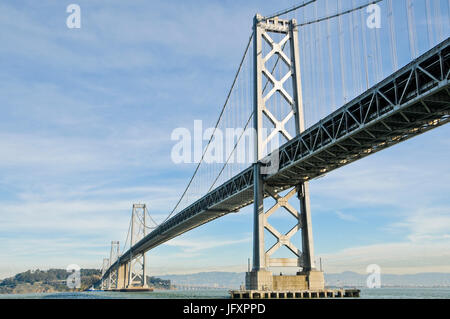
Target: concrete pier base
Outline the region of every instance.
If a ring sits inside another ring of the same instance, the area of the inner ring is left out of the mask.
[[[325,286],[323,272],[314,270],[304,272],[300,272],[295,275],[283,275],[277,276],[272,274],[272,272],[265,270],[261,270],[257,271],[246,272],[246,290],[251,291],[251,290],[260,291],[291,291],[324,290]]]
[[[325,289],[324,274],[322,271],[313,270],[300,272],[295,275],[273,275],[272,272],[265,270],[246,272],[246,290],[236,290],[230,291],[231,299],[293,299],[316,298],[339,298],[350,297],[354,298],[359,297],[360,290],[352,289]]]
[[[337,298],[358,298],[360,295],[360,290],[356,289],[325,289],[321,290],[316,290],[294,291],[290,290],[282,291],[268,291],[246,290],[235,290],[229,291],[231,299],[314,299]]]
[[[108,291],[119,292],[150,292],[154,290],[153,288],[149,287],[127,287],[129,288],[113,289],[112,289]]]
[[[305,273],[299,273],[298,276],[306,276],[306,278],[308,285],[308,290],[323,290],[325,287],[324,273],[321,271],[312,270]]]
[[[246,275],[246,284],[245,286],[247,290],[272,290],[273,288],[273,277],[272,272],[264,270],[258,270],[260,271],[255,271],[247,272]]]

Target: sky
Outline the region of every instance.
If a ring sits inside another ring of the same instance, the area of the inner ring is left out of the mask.
[[[64,268],[71,263],[86,268],[100,268],[104,257],[108,257],[111,240],[125,241],[133,203],[146,203],[152,216],[158,221],[163,220],[176,203],[195,167],[191,164],[173,164],[170,155],[174,142],[170,139],[173,129],[180,127],[192,128],[195,119],[200,119],[212,126],[216,121],[251,31],[252,19],[256,11],[266,15],[293,5],[295,1],[126,1],[0,1],[0,244],[0,279],[30,269]],[[314,243],[316,259],[321,258],[325,272],[356,271],[364,274],[369,264],[378,264],[384,273],[450,272],[450,193],[448,161],[450,153],[450,129],[447,125],[342,168],[310,183]],[[188,232],[147,253],[150,274],[189,273],[203,271],[245,271],[252,252],[252,211],[249,207]],[[73,2],[81,6],[81,29],[68,29],[66,7]],[[282,214],[272,221],[281,228],[285,227],[290,217]]]

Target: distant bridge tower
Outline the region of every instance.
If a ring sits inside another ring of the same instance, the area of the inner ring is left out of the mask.
[[[120,255],[120,248],[119,241],[111,241],[111,246],[109,262],[109,268],[112,265],[119,259]],[[111,269],[109,274],[108,283],[108,289],[116,289],[118,288],[118,284],[119,272],[117,266],[115,269]]]
[[[130,256],[130,261],[128,265],[127,274],[128,278],[125,286],[128,288],[139,286],[137,287],[147,287],[146,274],[146,259],[145,252],[136,256]],[[147,209],[145,204],[133,204],[132,216],[130,234],[131,232],[131,240],[130,242],[132,247],[146,236],[147,232],[147,222],[146,217],[147,213]],[[130,248],[130,254],[134,253]]]
[[[309,198],[309,186],[307,180],[293,187],[285,196],[281,196],[281,192],[287,190],[276,185],[266,185],[263,180],[264,174],[274,174],[262,165],[268,161],[264,157],[268,150],[269,143],[278,138],[289,140],[293,138],[287,128],[292,120],[296,136],[305,130],[302,97],[297,23],[295,19],[289,20],[282,20],[277,17],[268,19],[256,14],[254,21],[253,32],[254,62],[254,126],[256,130],[257,139],[255,145],[255,155],[257,162],[254,166],[254,227],[253,250],[253,269],[246,274],[246,290],[270,290],[283,288],[279,276],[275,276],[269,271],[269,267],[298,267],[302,269],[290,282],[289,289],[303,290],[308,289],[324,289],[323,273],[315,270]],[[268,218],[281,209],[285,209],[297,220],[297,224],[285,234],[278,231],[268,222]],[[275,111],[271,109],[268,103],[276,97],[283,102],[288,110],[284,112],[281,119],[275,117]],[[273,253],[284,245],[294,254],[296,258],[272,258]],[[278,241],[270,248],[265,250],[264,232],[266,228]],[[292,243],[291,239],[300,229],[303,247],[301,251]],[[275,201],[275,205],[266,211],[264,209],[264,196],[271,196]],[[287,201],[296,194],[300,201],[300,213]],[[264,123],[270,123],[272,131],[268,136],[264,136]],[[270,156],[272,169],[278,159],[278,153],[274,156]],[[270,52],[264,56],[263,45],[269,48]],[[266,94],[266,87],[270,88]],[[275,41],[281,38],[280,42]],[[297,283],[294,288],[293,283]]]
[[[108,288],[108,280],[106,280],[105,275],[106,272],[109,268],[110,267],[109,258],[105,258],[103,259],[101,275],[102,276],[100,289],[103,290],[107,290]]]
[[[119,241],[111,241],[111,249],[108,268],[110,268],[108,280],[107,289],[147,288],[146,273],[146,260],[145,253],[141,253],[134,256],[133,253],[133,246],[145,237],[147,234],[147,209],[145,204],[134,204],[133,206],[130,227],[130,248],[126,255],[119,256]],[[127,258],[128,262],[124,263],[119,262],[124,258]],[[111,267],[118,259],[120,261],[111,269]]]

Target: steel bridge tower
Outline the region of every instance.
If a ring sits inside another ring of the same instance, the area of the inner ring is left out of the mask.
[[[106,272],[109,268],[110,267],[109,258],[105,258],[103,259],[102,268],[102,276],[100,288],[102,290],[107,290],[108,288],[108,280],[106,280],[105,275]]]
[[[109,262],[109,268],[112,265],[119,259],[120,255],[120,248],[119,241],[111,241],[111,246]],[[108,289],[117,289],[118,287],[119,272],[117,266],[115,269],[111,269],[109,275],[107,286]]]
[[[275,165],[278,159],[278,154],[272,154],[270,168],[265,167],[264,163],[269,163],[264,155],[270,142],[274,139],[282,137],[287,140],[291,140],[295,136],[291,136],[286,128],[288,122],[295,121],[295,134],[298,135],[305,130],[305,123],[303,109],[297,23],[295,19],[289,20],[283,20],[276,17],[267,19],[258,14],[254,18],[253,32],[254,90],[253,102],[254,106],[254,127],[256,131],[255,156],[257,163],[253,165],[254,189],[254,212],[253,265],[252,271],[246,273],[246,290],[268,290],[291,289],[297,290],[316,289],[324,289],[323,273],[316,270],[314,259],[313,238],[312,233],[308,182],[304,181],[288,191],[286,195],[281,196],[281,192],[286,190],[274,185],[265,184],[263,178],[264,174],[272,174],[268,170],[278,169]],[[292,229],[285,234],[279,232],[268,222],[268,218],[281,209],[285,209],[296,219],[297,223]],[[282,120],[276,118],[269,106],[268,100],[279,94],[284,102],[291,107],[288,113]],[[283,280],[269,271],[269,267],[298,267],[302,269],[295,276],[283,276]],[[294,258],[272,258],[273,253],[283,246],[287,247],[295,256]],[[266,251],[264,236],[265,229],[277,239],[275,244]],[[298,249],[290,239],[301,230],[302,250]],[[282,76],[278,79],[270,68],[276,69],[278,62],[285,64]],[[264,196],[271,196],[275,201],[275,205],[266,211],[264,207]],[[296,194],[300,202],[300,213],[288,201]],[[264,136],[264,122],[273,124],[273,131],[268,136]],[[270,52],[264,56],[263,45],[269,46]],[[270,92],[265,93],[264,83],[271,86]],[[269,61],[278,56],[278,60],[274,66]],[[278,42],[274,41],[275,37],[282,39]]]
[[[139,254],[135,256],[132,256],[132,250],[130,250],[130,260],[128,264],[127,275],[128,277],[125,286],[128,288],[139,286],[137,287],[148,288],[146,278],[146,258],[145,253]],[[130,242],[131,248],[138,242],[146,236],[147,232],[147,223],[146,221],[147,209],[145,204],[133,204],[133,205],[130,234],[131,234]]]
[[[102,275],[103,279],[109,268],[108,280],[102,279],[101,285],[102,289],[107,290],[138,289],[144,289],[148,288],[146,277],[146,259],[145,252],[133,255],[133,246],[144,238],[147,234],[147,230],[149,227],[147,225],[147,209],[145,204],[133,204],[130,226],[130,248],[126,254],[121,256],[120,254],[119,241],[111,241],[110,259],[106,258],[103,260]],[[128,262],[124,263],[116,262],[125,257],[128,257]]]

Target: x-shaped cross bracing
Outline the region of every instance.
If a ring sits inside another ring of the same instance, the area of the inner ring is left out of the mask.
[[[292,67],[292,62],[283,51],[283,47],[290,39],[290,34],[288,33],[281,41],[277,43],[269,36],[267,32],[263,32],[262,36],[271,47],[271,51],[262,59],[262,72],[267,79],[274,87],[262,98],[263,104],[262,112],[274,126],[275,128],[263,142],[264,147],[279,133],[283,135],[287,140],[291,140],[292,136],[288,132],[285,127],[287,123],[295,114],[293,107],[294,107],[294,101],[290,94],[285,90],[284,85],[287,80],[291,78],[293,74]],[[280,121],[270,112],[266,106],[266,102],[277,92],[281,95],[291,107],[292,109],[286,117]],[[289,71],[278,81],[273,75],[266,67],[266,62],[277,53],[279,56],[289,68]]]
[[[265,187],[267,191],[276,202],[264,215],[264,228],[270,232],[278,241],[270,248],[266,252],[267,266],[278,266],[281,264],[293,264],[297,266],[301,266],[302,252],[291,242],[291,238],[303,227],[300,213],[289,203],[289,199],[297,193],[297,188],[295,187],[283,197],[276,193],[268,187]],[[282,234],[278,231],[268,222],[268,218],[280,208],[284,208],[297,220],[297,224],[289,230],[286,234]],[[291,252],[297,256],[297,258],[292,258],[272,259],[271,256],[279,249],[283,246],[283,245],[288,248]]]

